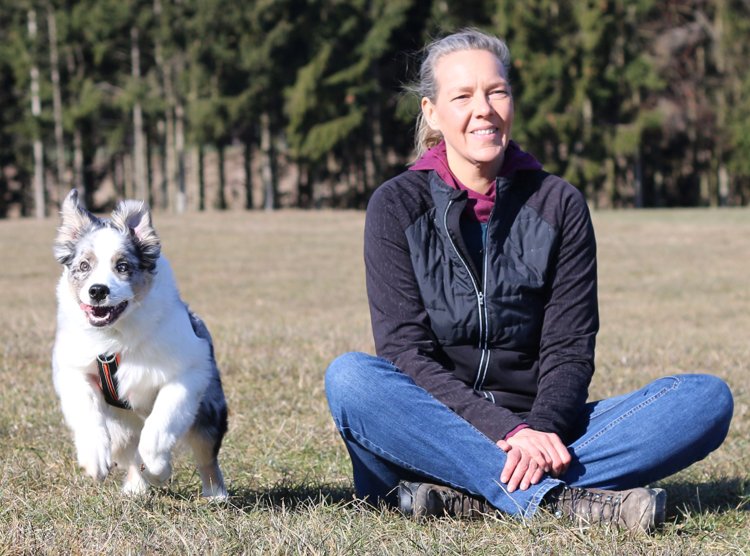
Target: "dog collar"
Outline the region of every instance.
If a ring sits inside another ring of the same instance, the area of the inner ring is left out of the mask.
[[[114,354],[105,354],[97,356],[97,364],[99,375],[99,383],[106,402],[110,405],[123,409],[131,409],[130,405],[127,401],[120,398],[117,390],[118,382],[116,374],[120,363],[120,353]]]

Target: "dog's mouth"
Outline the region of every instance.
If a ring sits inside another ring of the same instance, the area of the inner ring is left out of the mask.
[[[94,306],[81,303],[80,305],[81,309],[85,312],[91,325],[97,327],[101,327],[109,325],[115,322],[123,312],[128,304],[127,300],[120,303],[120,304],[112,306]]]

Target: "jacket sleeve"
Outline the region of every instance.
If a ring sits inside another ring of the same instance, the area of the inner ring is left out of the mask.
[[[364,252],[367,288],[376,351],[379,356],[392,362],[418,385],[494,441],[504,437],[507,433],[522,423],[522,419],[507,409],[496,406],[455,376],[448,367],[450,363],[444,355],[431,329],[428,315],[424,307],[414,273],[405,232],[411,221],[402,197],[382,186],[375,192],[368,205],[365,228]]]
[[[588,389],[594,370],[595,337],[599,327],[597,289],[596,244],[588,208],[582,195],[569,184],[564,184],[569,193],[556,206],[561,219],[560,241],[551,281],[550,292],[546,305],[540,345],[540,370],[537,395],[526,421],[535,430],[557,433],[564,441],[569,441],[570,434],[575,426],[588,397]]]

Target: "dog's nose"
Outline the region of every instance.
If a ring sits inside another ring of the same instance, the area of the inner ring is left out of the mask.
[[[101,301],[106,298],[109,293],[109,289],[106,285],[98,284],[93,284],[89,289],[89,295],[92,300],[97,301]]]

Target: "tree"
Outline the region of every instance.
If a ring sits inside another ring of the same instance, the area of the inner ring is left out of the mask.
[[[34,209],[36,218],[40,219],[45,217],[46,211],[44,168],[44,152],[39,121],[41,117],[40,74],[36,59],[38,32],[36,14],[36,10],[32,8],[27,11],[29,39],[31,47],[30,79],[31,99],[31,112],[35,123],[33,141],[34,171],[33,187],[34,197]]]

